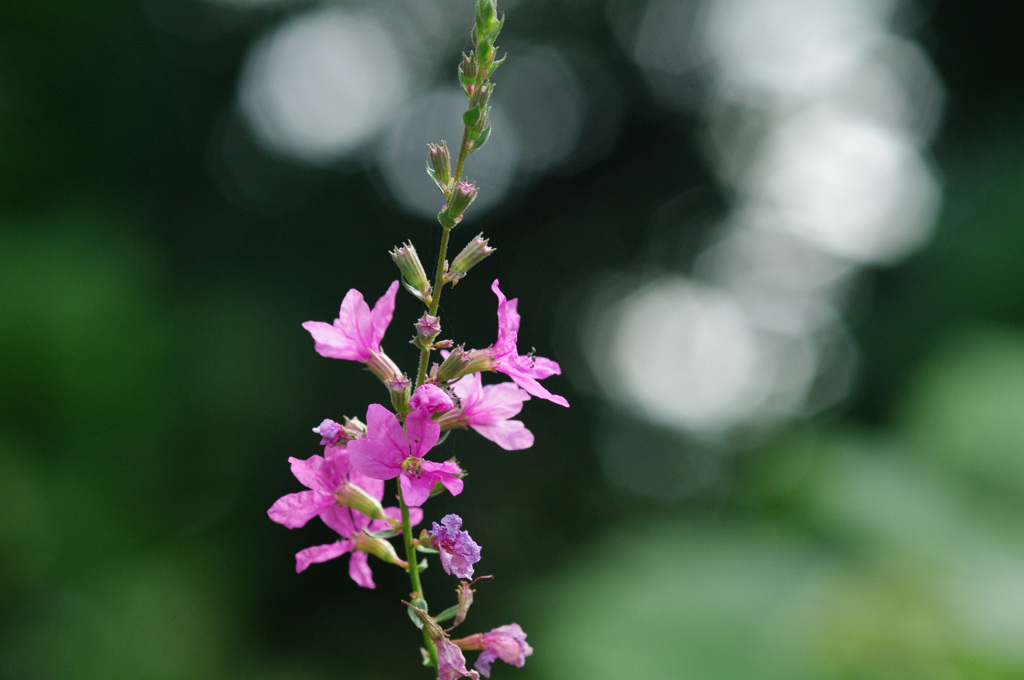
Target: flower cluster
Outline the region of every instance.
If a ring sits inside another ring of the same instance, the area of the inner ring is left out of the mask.
[[[450,233],[476,198],[477,186],[461,177],[466,158],[484,145],[490,133],[489,98],[493,88],[489,78],[501,63],[494,42],[502,26],[493,0],[476,0],[473,48],[459,64],[459,80],[468,99],[463,140],[455,164],[445,142],[428,145],[427,171],[446,200],[437,218],[442,232],[435,279],[431,283],[412,243],[405,243],[390,252],[401,274],[371,308],[358,290],[349,289],[333,322],[308,321],[302,325],[313,338],[315,351],[323,357],[358,362],[382,382],[388,399],[368,405],[364,418],[325,419],[313,430],[320,438],[323,454],[290,461],[293,474],[306,489],[280,498],[267,512],[272,520],[290,528],[302,527],[316,516],[339,536],[335,542],[302,549],[295,555],[296,571],[349,554],[349,575],[360,587],[375,588],[368,557],[372,556],[408,572],[412,595],[406,605],[422,634],[425,658],[441,679],[489,676],[491,664],[498,659],[520,668],[532,651],[520,626],[515,623],[453,640],[449,633],[464,622],[473,601],[474,570],[481,557],[481,548],[464,529],[460,515],[448,514],[415,537],[411,529],[424,519],[423,505],[432,497],[446,492],[457,497],[464,489],[466,473],[460,464],[437,453],[445,431],[471,429],[508,452],[532,447],[535,437],[516,417],[531,396],[568,407],[566,399],[549,391],[540,381],[561,372],[555,360],[518,351],[519,316],[517,299],[508,299],[495,279],[490,287],[497,298],[497,335],[491,346],[473,349],[440,337],[439,301],[445,285],[455,286],[494,250],[481,235],[472,238],[450,265],[446,257]],[[413,343],[421,352],[416,374],[403,372],[381,347],[393,317],[400,285],[428,308],[413,325]],[[456,604],[431,614],[418,575],[425,565],[419,554],[437,554],[444,572],[460,579]],[[385,485],[394,479],[395,506],[384,507]],[[486,372],[502,374],[511,380],[485,385],[481,376]],[[480,650],[474,670],[467,669],[463,651]],[[390,539],[401,536],[405,556],[401,558]],[[430,360],[436,351],[441,361]],[[447,630],[439,624],[451,620]]]

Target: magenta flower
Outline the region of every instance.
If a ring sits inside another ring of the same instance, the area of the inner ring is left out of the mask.
[[[570,406],[565,398],[547,391],[538,381],[561,372],[558,363],[548,358],[518,354],[517,337],[521,319],[517,311],[518,299],[508,300],[499,287],[499,282],[496,278],[492,285],[492,290],[498,298],[498,337],[491,350],[491,367],[495,370],[506,374],[518,385],[531,395],[548,400],[566,407]]]
[[[296,554],[296,572],[302,572],[313,562],[321,562],[352,552],[348,571],[355,582],[363,587],[374,588],[367,557],[371,553],[387,561],[401,564],[391,544],[365,535],[363,528],[371,532],[389,528],[394,524],[387,518],[400,519],[398,508],[382,508],[379,501],[383,496],[383,482],[366,476],[350,468],[349,454],[344,447],[326,447],[324,457],[315,455],[306,460],[290,458],[293,475],[309,490],[283,496],[269,509],[268,514],[272,520],[290,528],[302,527],[313,517],[318,516],[344,539],[330,544],[307,548]],[[422,511],[415,509],[409,517],[414,525],[422,520]]]
[[[379,404],[370,404],[367,413],[367,437],[350,441],[348,447],[353,468],[374,479],[386,480],[398,477],[403,499],[408,506],[419,506],[427,500],[436,482],[440,482],[453,496],[461,493],[463,486],[458,465],[450,461],[439,463],[422,459],[437,442],[440,434],[440,426],[432,420],[430,412],[424,408],[412,411],[406,418],[404,430],[394,413]]]
[[[520,668],[524,665],[526,657],[532,655],[533,649],[526,641],[526,635],[518,624],[514,623],[498,627],[487,633],[479,633],[454,641],[455,645],[464,650],[483,650],[473,666],[485,677],[490,677],[490,664],[499,658],[505,662]]]
[[[327,358],[343,359],[367,363],[374,354],[381,354],[380,344],[392,318],[399,282],[395,280],[371,311],[360,292],[354,289],[348,291],[341,304],[339,315],[331,324],[315,321],[307,321],[301,325],[313,336],[316,352]]]
[[[290,528],[302,527],[315,516],[320,516],[324,523],[339,533],[349,525],[348,504],[342,505],[338,500],[350,500],[360,504],[359,511],[378,519],[383,518],[383,510],[379,508],[379,502],[383,495],[383,482],[351,469],[349,455],[345,448],[328,446],[323,457],[315,455],[305,460],[289,458],[293,474],[309,490],[285,495],[269,509],[268,514],[272,520]]]
[[[480,373],[470,373],[454,383],[453,390],[459,401],[459,422],[470,427],[487,439],[496,443],[505,450],[519,450],[528,448],[534,444],[534,436],[522,422],[510,419],[521,411],[523,402],[530,399],[529,394],[514,383],[505,383],[483,386]]]
[[[428,533],[433,540],[434,546],[439,552],[442,566],[446,573],[465,579],[471,579],[474,571],[473,564],[479,561],[481,551],[480,547],[470,536],[467,531],[461,530],[462,518],[455,514],[449,514],[442,518],[441,524],[434,522],[431,529]]]
[[[479,672],[466,669],[466,661],[461,649],[447,638],[443,637],[435,641],[438,660],[438,680],[456,680],[462,677],[468,677],[474,680],[479,680]]]

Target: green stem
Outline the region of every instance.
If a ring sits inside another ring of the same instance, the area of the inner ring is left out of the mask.
[[[442,234],[432,296],[428,311],[431,316],[437,316],[440,298],[444,283],[444,265],[446,258],[451,227],[446,228],[442,226]],[[414,388],[419,386],[425,381],[431,352],[430,348],[422,348],[420,357],[416,382]]]
[[[426,609],[426,604],[421,585],[418,560],[412,542],[411,523],[409,509],[404,500],[400,483],[396,479],[402,522],[402,533],[412,590],[412,600],[414,604],[418,599],[422,604],[422,608]],[[428,653],[431,665],[437,667],[437,653],[436,648],[425,627],[422,630],[425,648]]]
[[[464,131],[462,140],[460,146],[459,153],[455,170],[453,177],[452,187],[461,180],[465,162],[469,154],[469,135],[470,131],[469,126],[464,126]]]
[[[442,224],[442,233],[431,300],[429,307],[429,314],[436,317],[438,312],[440,299],[444,283],[444,264],[446,260],[450,232],[453,225],[446,227]],[[469,126],[464,126],[463,136],[460,145],[456,168],[449,187],[453,187],[461,180],[465,162],[470,152]],[[414,389],[425,382],[431,353],[430,348],[422,348],[420,356],[416,381]]]

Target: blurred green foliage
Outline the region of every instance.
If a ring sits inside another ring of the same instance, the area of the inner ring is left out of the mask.
[[[307,191],[291,210],[257,212],[222,199],[206,170],[207,136],[230,101],[240,54],[273,13],[222,24],[223,33],[193,42],[154,30],[144,14],[157,2],[11,2],[0,9],[0,522],[0,676],[3,680],[237,678],[264,680],[407,677],[416,672],[415,635],[393,598],[353,587],[337,564],[293,574],[292,553],[327,538],[327,531],[288,532],[266,520],[265,510],[278,496],[296,489],[285,459],[317,452],[310,428],[324,416],[358,412],[375,393],[370,376],[315,356],[300,322],[328,318],[349,286],[381,291],[392,276],[385,250],[425,226],[368,199],[372,179],[359,171],[288,174]],[[1020,678],[1024,666],[1024,530],[1019,519],[1024,487],[1024,162],[1019,51],[1000,46],[1018,37],[998,19],[1020,17],[1013,2],[967,14],[954,3],[939,3],[933,22],[936,58],[950,89],[950,121],[936,152],[945,176],[945,206],[935,243],[898,269],[876,272],[869,310],[855,330],[863,351],[860,388],[843,410],[797,425],[737,460],[730,489],[671,505],[612,491],[601,479],[588,436],[603,410],[560,383],[574,405],[571,415],[539,406],[525,415],[539,446],[506,458],[453,439],[453,451],[474,473],[460,504],[496,581],[480,584],[472,623],[484,629],[517,620],[537,651],[520,672],[496,667],[496,678]],[[530,337],[540,338],[585,263],[566,261],[560,243],[579,242],[590,263],[629,256],[628,238],[610,228],[660,187],[662,165],[685,161],[692,131],[644,114],[629,121],[655,129],[669,160],[627,134],[606,163],[579,176],[557,178],[484,221],[510,225],[491,272],[516,283]],[[403,593],[400,575],[376,568],[380,592]],[[381,226],[352,233],[336,229],[342,207],[352,219]],[[451,585],[434,570],[426,573],[427,588],[440,592]],[[522,35],[547,31],[541,15],[521,25]],[[484,300],[466,285],[459,304]],[[482,324],[464,332],[488,338],[493,328]],[[632,200],[612,201],[609,185]]]

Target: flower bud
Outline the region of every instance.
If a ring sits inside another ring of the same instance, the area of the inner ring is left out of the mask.
[[[347,481],[334,492],[334,499],[340,505],[352,508],[372,519],[383,519],[387,517],[380,502],[357,485]]]
[[[463,89],[467,96],[472,97],[474,84],[478,73],[476,62],[472,54],[463,53],[461,62],[458,67],[458,76]]]
[[[401,272],[405,288],[422,301],[426,302],[430,301],[432,289],[423,266],[413,245],[408,242],[396,248],[389,253]]]
[[[455,347],[445,359],[437,370],[435,378],[438,383],[445,383],[451,381],[456,380],[466,374],[466,368],[470,365],[471,356],[461,347]]]
[[[470,182],[464,181],[460,181],[455,185],[449,198],[449,202],[445,211],[448,217],[456,223],[461,220],[462,215],[476,197],[477,189],[475,185]]]
[[[445,142],[443,141],[438,145],[432,144],[428,144],[428,157],[427,170],[441,191],[447,195],[448,191],[448,186],[451,182],[451,176],[450,155]]]
[[[495,0],[478,0],[476,6],[475,15],[474,40],[478,41],[487,38],[493,39],[497,37],[503,23],[503,17],[500,21],[497,17],[497,12]]]
[[[413,343],[421,348],[427,348],[432,346],[433,341],[441,331],[439,318],[425,313],[414,325],[416,332],[416,336]]]
[[[370,536],[363,532],[355,532],[351,539],[354,545],[354,549],[373,555],[386,562],[395,564],[407,569],[409,564],[398,557],[393,545],[386,540]]]
[[[456,283],[474,266],[496,250],[488,246],[488,242],[480,234],[473,238],[454,259],[448,272],[445,276],[446,280]]]
[[[361,422],[358,418],[351,418],[344,416],[342,428],[344,433],[343,440],[348,441],[366,436],[367,432],[367,428],[365,424]]]
[[[385,381],[385,385],[389,391],[393,408],[399,413],[404,413],[409,410],[410,388],[410,382],[407,376],[403,374]]]
[[[320,444],[326,446],[337,446],[344,435],[344,427],[331,419],[324,419],[318,427],[312,429],[313,432],[321,435],[321,439]]]

